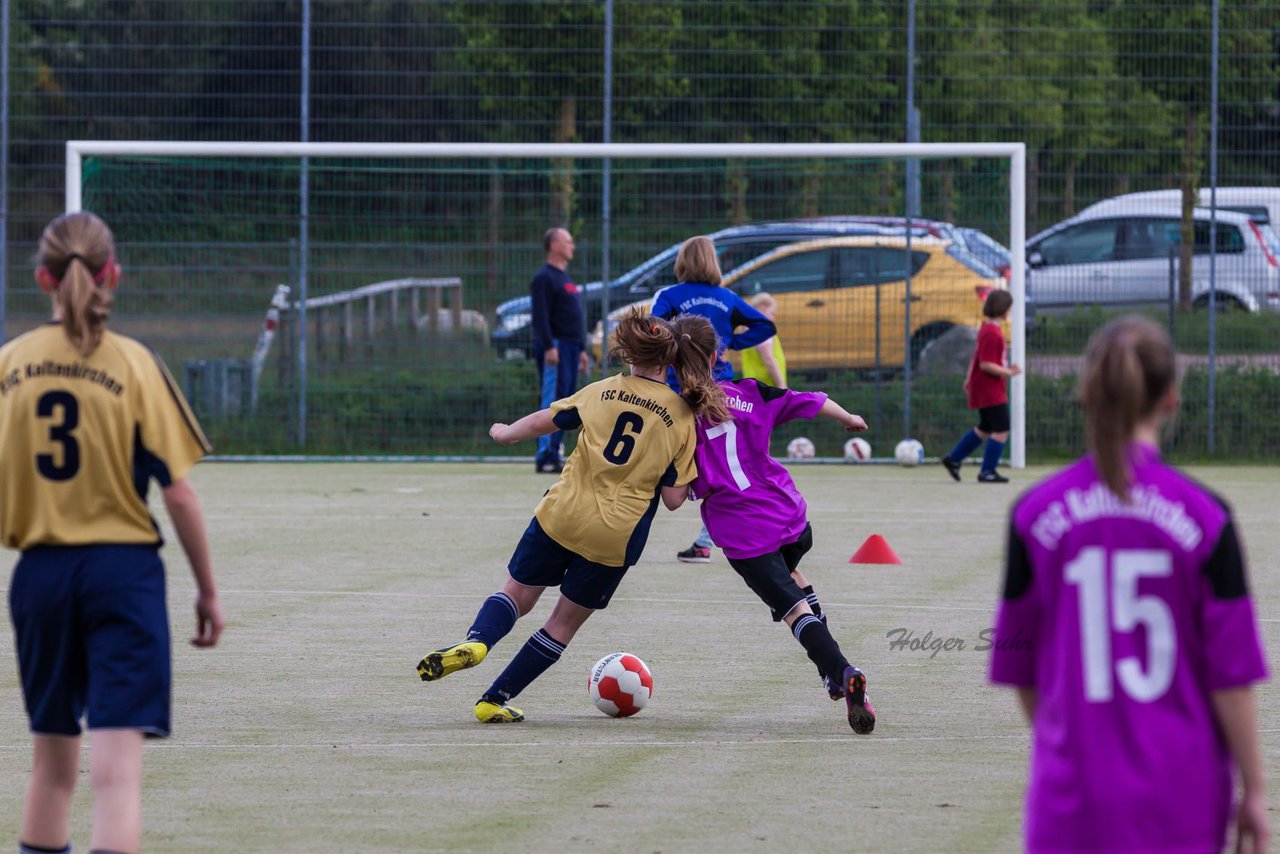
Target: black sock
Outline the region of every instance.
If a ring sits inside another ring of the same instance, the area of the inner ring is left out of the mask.
[[[543,629],[539,629],[526,642],[517,654],[485,693],[484,699],[503,705],[515,697],[544,672],[559,660],[566,646],[555,640]]]
[[[805,649],[808,656],[821,673],[825,674],[837,684],[840,684],[845,669],[849,664],[829,630],[819,618],[809,613],[799,618],[792,626],[792,633]]]
[[[817,596],[812,585],[808,585],[802,589],[808,603],[814,615],[818,617],[826,625],[827,619],[821,607]]]
[[[34,845],[19,841],[19,854],[71,854],[72,849],[70,843],[61,848],[49,848]]]

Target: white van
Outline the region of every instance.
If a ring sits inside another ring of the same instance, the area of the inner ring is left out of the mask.
[[[1280,230],[1280,188],[1270,187],[1218,187],[1216,193],[1216,206],[1218,210],[1248,213],[1257,223],[1271,223],[1273,228]],[[1081,215],[1122,214],[1148,209],[1153,205],[1180,206],[1182,197],[1181,189],[1166,189],[1125,194],[1097,202],[1081,211]],[[1210,204],[1210,188],[1203,188],[1199,190],[1198,207],[1208,208]]]
[[[1027,240],[1027,292],[1038,312],[1051,314],[1090,304],[1118,310],[1167,303],[1176,284],[1175,269],[1181,237],[1181,212],[1177,204],[1168,202],[1140,204],[1132,201],[1117,211],[1097,205]],[[1216,215],[1215,289],[1219,305],[1249,311],[1280,311],[1280,238],[1268,223],[1258,221],[1252,214],[1222,209]],[[1197,307],[1207,303],[1209,289],[1210,211],[1206,208],[1194,208],[1192,299]]]

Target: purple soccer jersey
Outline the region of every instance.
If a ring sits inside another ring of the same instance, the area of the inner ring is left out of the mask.
[[[692,485],[695,496],[701,500],[701,515],[710,535],[728,558],[750,558],[768,554],[797,539],[805,528],[807,506],[784,466],[770,456],[770,436],[774,425],[799,418],[815,418],[827,399],[827,394],[783,390],[748,380],[721,382],[732,419],[711,428],[699,420],[696,454],[698,476]]]
[[[1004,592],[998,611],[989,669],[992,682],[1037,689],[1025,818],[1028,851],[1218,851],[1223,847],[1232,810],[1233,764],[1212,712],[1210,692],[1265,680],[1267,671],[1247,584],[1243,556],[1229,509],[1216,497],[1163,462],[1154,448],[1137,444],[1130,449],[1134,480],[1129,504],[1120,502],[1102,481],[1088,456],[1029,490],[1014,506],[1010,523]]]

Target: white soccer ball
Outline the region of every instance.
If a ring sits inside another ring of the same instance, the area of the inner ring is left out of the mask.
[[[611,717],[627,717],[635,714],[645,707],[653,692],[653,681],[651,673],[646,664],[636,656],[621,652],[615,652],[600,659],[590,670],[587,684],[589,696],[596,707]]]
[[[812,459],[815,455],[815,447],[813,442],[809,439],[805,437],[796,437],[789,442],[787,446],[787,456],[791,459]]]
[[[895,459],[900,465],[914,467],[924,462],[924,450],[922,444],[914,439],[905,439],[898,443],[895,449]]]
[[[864,462],[871,458],[871,446],[866,440],[860,437],[856,437],[848,440],[844,445],[844,457],[846,461],[855,462]]]

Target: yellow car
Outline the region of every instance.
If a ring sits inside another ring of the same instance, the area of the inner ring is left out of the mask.
[[[776,321],[789,369],[902,368],[908,340],[913,365],[930,342],[955,326],[975,327],[982,322],[982,305],[989,291],[1006,287],[1004,279],[949,241],[923,237],[912,238],[910,299],[908,303],[906,281],[907,257],[905,237],[876,235],[825,238],[786,245],[743,264],[727,274],[723,284],[747,299],[764,290],[777,300]],[[598,323],[589,343],[599,357],[603,327]],[[625,306],[609,314],[611,326],[630,306]],[[910,335],[906,334],[908,304],[910,309]],[[648,300],[633,305],[651,305]]]

